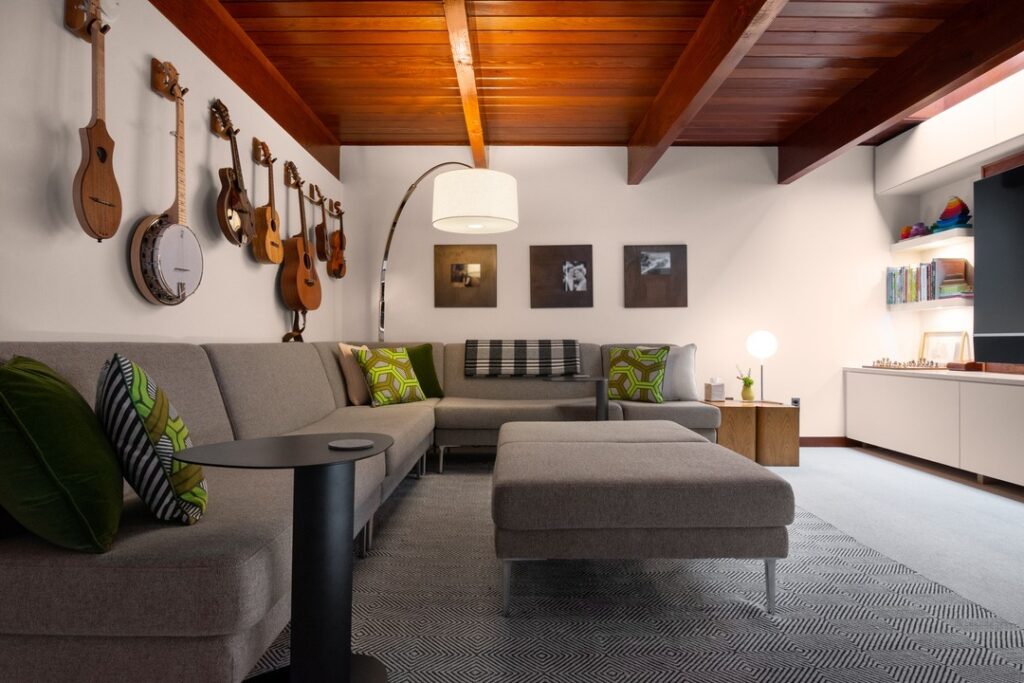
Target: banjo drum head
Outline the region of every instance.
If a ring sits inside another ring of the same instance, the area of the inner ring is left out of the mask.
[[[203,257],[200,244],[190,227],[178,224],[167,224],[156,238],[153,247],[152,261],[159,286],[167,298],[182,300],[190,296],[198,289],[203,273]]]

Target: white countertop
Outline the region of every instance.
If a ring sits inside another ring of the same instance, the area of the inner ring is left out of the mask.
[[[1007,374],[1003,373],[975,372],[940,370],[895,370],[865,367],[845,367],[843,372],[851,372],[916,378],[938,380],[970,382],[1024,386],[1024,375]]]

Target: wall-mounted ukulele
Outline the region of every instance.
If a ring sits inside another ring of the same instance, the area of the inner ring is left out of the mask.
[[[75,213],[82,228],[89,236],[99,241],[113,237],[120,225],[122,210],[121,196],[114,173],[113,162],[114,143],[105,126],[105,35],[110,27],[101,20],[100,0],[65,0],[65,25],[74,33],[92,44],[92,86],[93,108],[91,121],[87,127],[80,129],[82,149],[82,161],[73,181],[73,201]]]
[[[299,234],[284,240],[284,262],[281,277],[281,293],[287,308],[293,311],[293,322],[292,331],[284,336],[283,341],[302,341],[302,334],[305,328],[306,312],[319,308],[322,296],[321,285],[316,269],[313,249],[309,235],[305,212],[305,198],[302,188],[303,182],[293,162],[287,161],[285,165],[285,184],[297,190],[300,219]]]
[[[321,210],[321,220],[314,228],[315,243],[317,258],[321,261],[327,261],[329,257],[328,250],[328,234],[327,221],[326,200],[318,185],[311,184],[309,190],[309,198],[311,203],[315,206],[319,206]]]
[[[271,154],[267,144],[253,137],[253,158],[256,163],[268,169],[269,204],[255,208],[255,235],[252,241],[251,245],[254,258],[260,263],[273,264],[280,264],[284,257],[283,248],[279,229],[280,221],[275,202],[275,186],[273,165],[276,160]]]
[[[178,72],[170,62],[162,62],[152,59],[152,87],[157,93],[176,103],[175,147],[176,151],[176,191],[174,204],[164,214],[147,216],[136,224],[130,247],[130,263],[135,284],[145,299],[154,304],[177,305],[193,294],[199,286],[203,272],[203,258],[200,245],[195,235],[187,225],[186,202],[184,121],[184,99],[187,89],[182,89],[178,80]]]
[[[231,243],[240,246],[249,243],[255,234],[252,205],[246,191],[239,156],[236,136],[239,131],[233,127],[228,109],[221,100],[217,99],[211,104],[211,131],[216,135],[230,142],[233,166],[219,169],[221,190],[216,203],[216,214],[222,232]]]
[[[344,251],[347,245],[347,239],[344,233],[343,212],[340,201],[328,201],[328,215],[339,220],[339,229],[330,233],[329,244],[330,257],[328,263],[327,270],[329,275],[334,278],[343,278],[347,272],[347,266]]]

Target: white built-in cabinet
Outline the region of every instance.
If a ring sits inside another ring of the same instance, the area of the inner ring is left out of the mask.
[[[844,372],[845,392],[846,436],[853,440],[903,453],[996,479],[1024,485],[1024,376],[938,371],[899,371],[848,367]]]

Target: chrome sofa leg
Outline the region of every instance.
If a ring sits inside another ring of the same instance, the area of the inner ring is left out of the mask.
[[[438,449],[438,472],[439,474],[443,473],[444,467],[444,458],[447,447],[441,445]]]
[[[369,546],[369,540],[368,536],[369,522],[366,523],[362,529],[359,538],[358,556],[360,559],[367,557]]]
[[[767,613],[774,614],[776,607],[776,559],[765,559],[766,599]]]
[[[365,528],[365,536],[366,540],[365,544],[367,552],[372,550],[374,541],[375,518],[375,514],[370,516]]]
[[[426,451],[421,458],[419,462],[419,470],[421,476],[425,476],[427,472],[427,457],[428,453]]]
[[[510,607],[512,572],[512,561],[508,560],[503,560],[503,567],[502,605],[503,605],[502,615],[506,617],[509,615]]]

